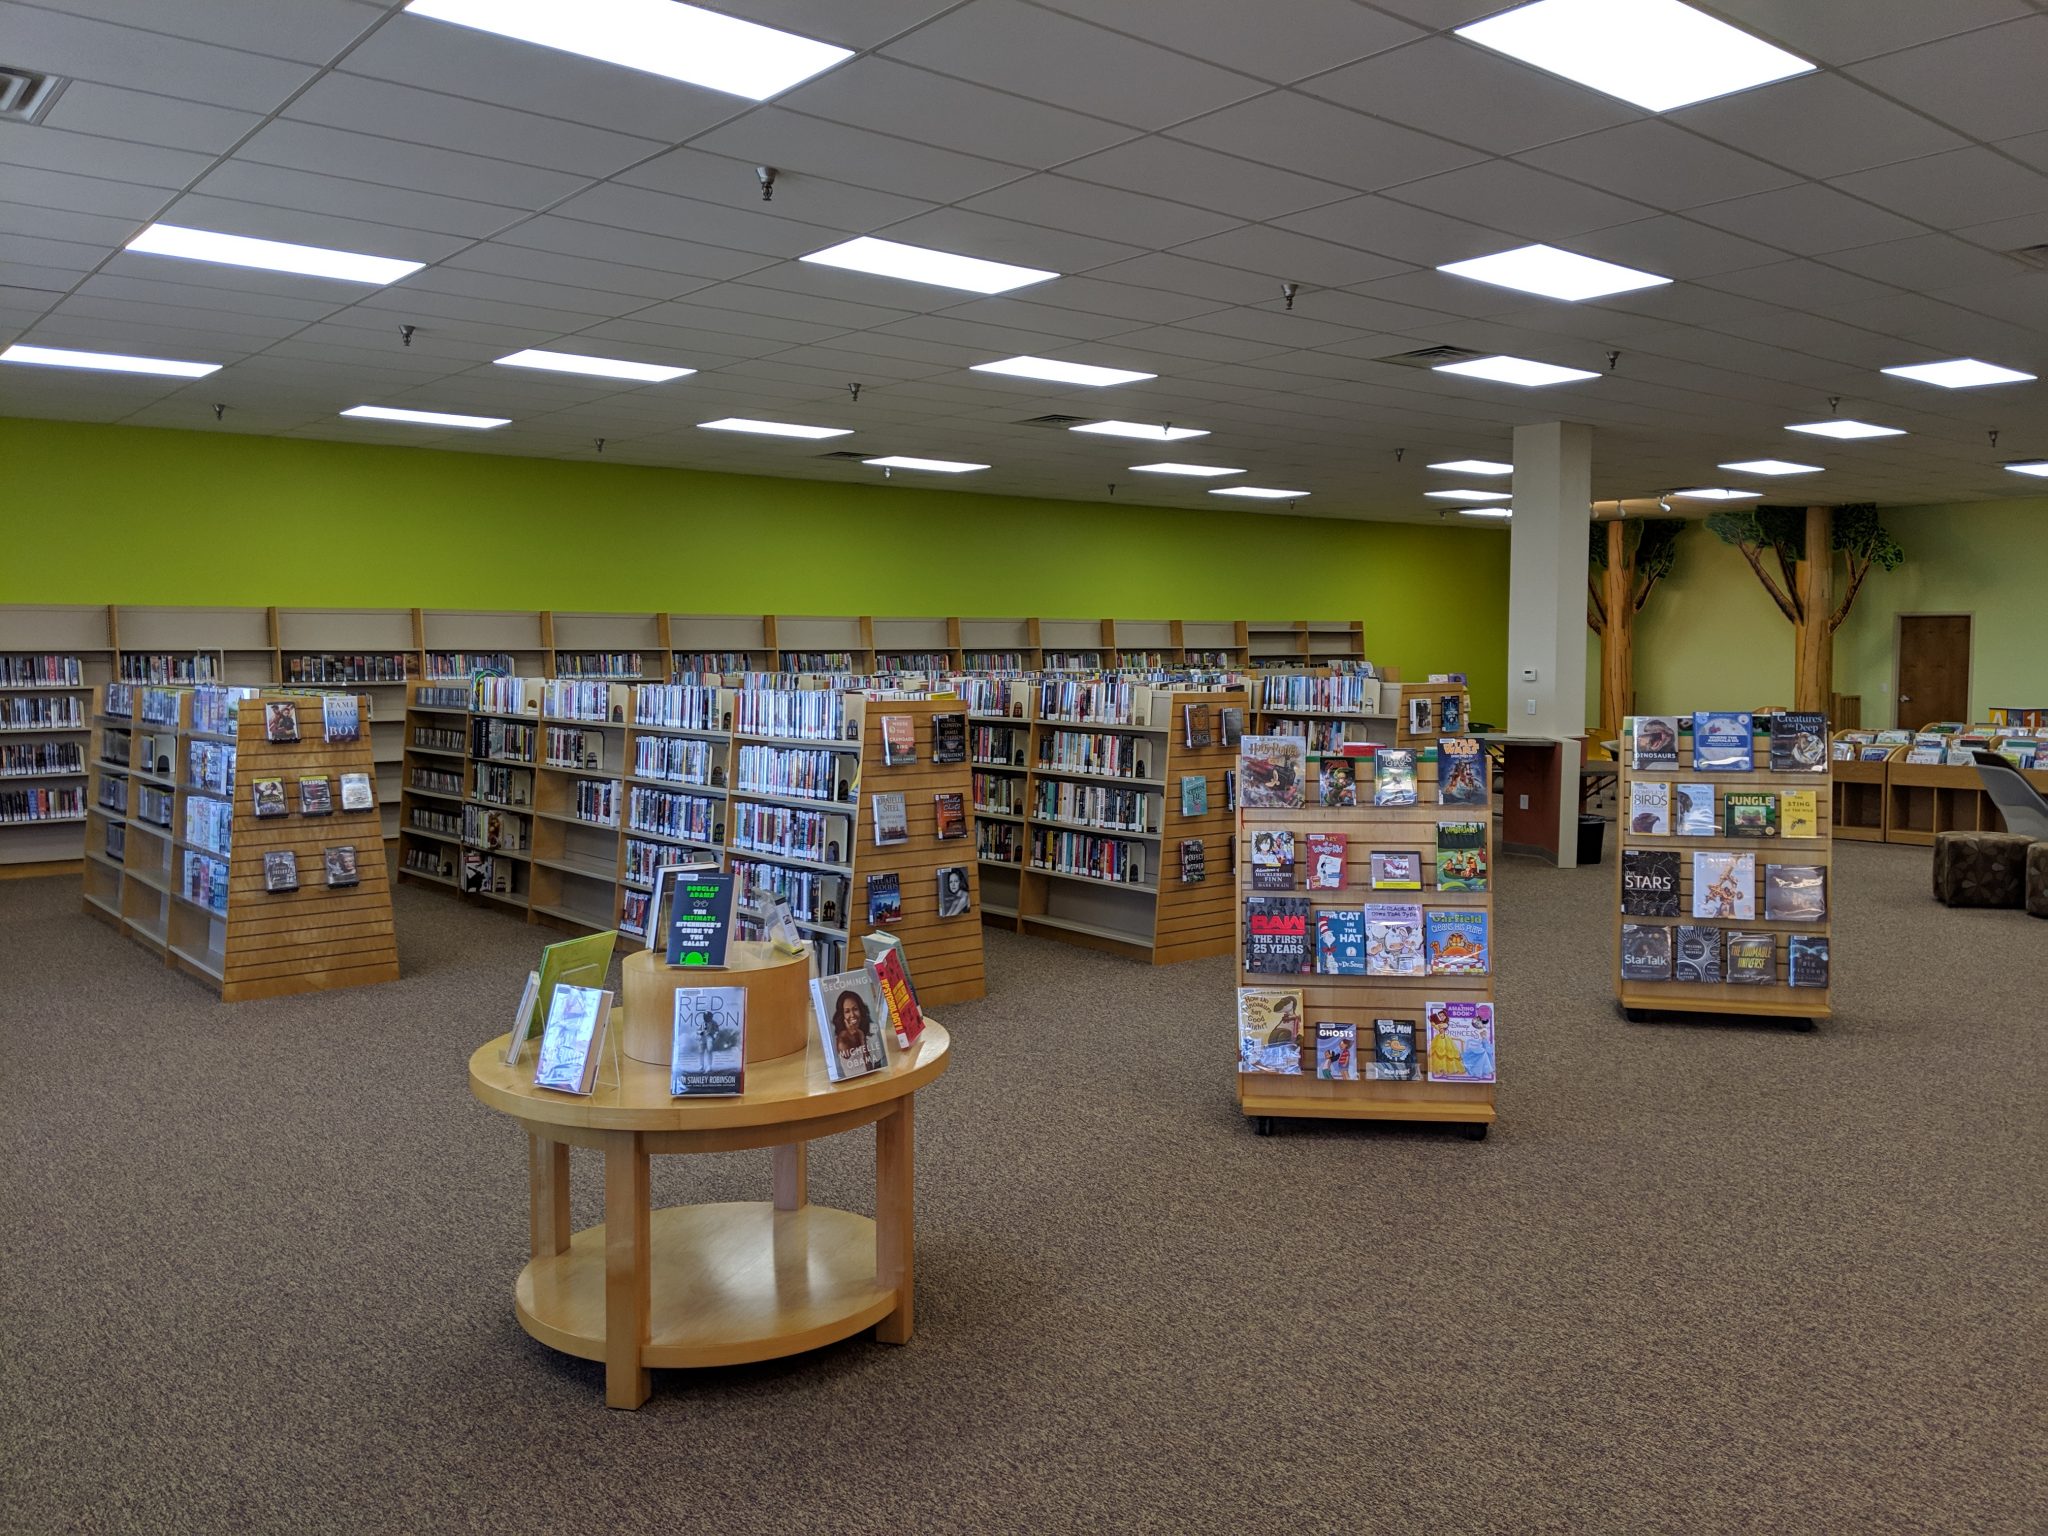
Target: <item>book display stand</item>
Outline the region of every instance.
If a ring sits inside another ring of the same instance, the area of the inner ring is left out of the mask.
[[[1755,716],[1752,758],[1763,766],[1747,771],[1694,768],[1692,719],[1678,716],[1677,768],[1635,768],[1637,716],[1625,720],[1619,744],[1618,819],[1621,852],[1616,861],[1615,993],[1625,1017],[1633,1022],[1667,1012],[1772,1018],[1808,1031],[1831,1014],[1831,951],[1815,970],[1810,960],[1802,967],[1792,952],[1795,937],[1817,941],[1828,952],[1836,891],[1831,870],[1834,782],[1827,771],[1770,771],[1768,716]],[[1817,918],[1770,916],[1772,868],[1819,870],[1824,909]],[[1640,855],[1671,855],[1676,914],[1631,914],[1626,891],[1633,868],[1639,880],[1653,872]],[[1668,953],[1673,980],[1627,976],[1629,928],[1664,930],[1648,936],[1650,969],[1657,953]],[[1705,785],[1711,794],[1711,834],[1683,835],[1679,816],[1682,785]],[[1670,804],[1668,832],[1647,832],[1637,807],[1637,785],[1663,785]],[[1774,830],[1769,836],[1731,835],[1730,796],[1758,810],[1770,803]],[[1814,797],[1814,831],[1808,836],[1785,836],[1785,795],[1803,793]],[[1703,874],[1726,886],[1734,916],[1705,915],[1711,903],[1697,896],[1696,884]],[[1767,960],[1758,948],[1748,969],[1733,964],[1729,935],[1771,941]],[[1718,860],[1747,854],[1751,867],[1746,883]],[[1681,974],[1708,974],[1717,980],[1676,979]]]
[[[1293,1048],[1299,1071],[1245,1071],[1237,1073],[1237,1101],[1259,1135],[1271,1134],[1276,1117],[1369,1119],[1459,1124],[1474,1139],[1484,1138],[1495,1118],[1495,1084],[1434,1077],[1430,1044],[1430,1012],[1439,1005],[1483,1006],[1491,1045],[1495,994],[1494,868],[1492,818],[1488,805],[1437,804],[1437,765],[1434,746],[1416,752],[1416,804],[1373,806],[1371,758],[1356,758],[1359,805],[1320,805],[1321,768],[1333,758],[1308,759],[1316,768],[1299,808],[1239,807],[1236,820],[1240,857],[1231,883],[1236,899],[1236,979],[1240,989],[1300,990],[1301,1004]],[[1359,970],[1380,964],[1368,907],[1405,904],[1421,908],[1425,925],[1413,935],[1418,965],[1427,967],[1427,913],[1477,913],[1483,922],[1488,969],[1481,973],[1443,974],[1278,973],[1248,968],[1248,900],[1255,897],[1292,897],[1307,908],[1305,944],[1311,966],[1329,966],[1319,911],[1350,913]],[[1467,849],[1464,871],[1484,870],[1484,889],[1445,888],[1440,883],[1439,826],[1464,822],[1477,828],[1476,860]],[[1295,859],[1285,887],[1255,885],[1254,844],[1260,832],[1291,832]],[[1317,1024],[1350,1025],[1354,1035],[1350,1061],[1358,1076],[1319,1076]],[[1406,1024],[1413,1030],[1407,1062],[1379,1067],[1413,1076],[1375,1078],[1375,1023]],[[1344,837],[1341,885],[1312,888],[1311,835]],[[1374,886],[1376,854],[1410,858],[1417,886]],[[1493,1077],[1491,1051],[1470,1061]]]

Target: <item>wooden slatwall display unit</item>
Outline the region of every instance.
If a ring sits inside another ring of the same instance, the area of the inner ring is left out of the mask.
[[[1613,974],[1617,999],[1629,1020],[1665,1011],[1784,1019],[1809,1027],[1831,1015],[1832,952],[1828,987],[1794,987],[1789,984],[1789,938],[1796,934],[1828,936],[1838,894],[1831,870],[1833,819],[1831,776],[1827,772],[1769,771],[1769,738],[1758,716],[1753,759],[1764,766],[1747,772],[1693,768],[1691,718],[1679,717],[1679,768],[1633,769],[1635,717],[1628,717],[1619,744],[1618,824],[1622,856],[1615,860],[1616,923]],[[1770,984],[1666,982],[1624,979],[1620,965],[1623,923],[1710,927],[1720,931],[1721,975],[1727,976],[1726,933],[1770,934],[1774,939],[1773,978]],[[1678,825],[1678,783],[1705,783],[1713,787],[1715,835],[1703,837],[1638,833],[1632,830],[1633,786],[1640,781],[1669,783],[1672,825]],[[1750,853],[1755,861],[1753,918],[1693,917],[1694,852]],[[1761,792],[1781,796],[1786,791],[1811,791],[1816,799],[1818,836],[1785,838],[1781,797],[1777,837],[1727,837],[1727,794]],[[1672,852],[1678,858],[1679,916],[1639,917],[1623,914],[1621,896],[1626,854],[1633,850]],[[1816,923],[1772,922],[1765,917],[1768,864],[1819,866],[1826,874],[1826,918]]]
[[[420,680],[408,684],[401,772],[398,877],[458,889],[461,883],[460,821],[471,783],[469,768],[469,683],[461,679]],[[442,745],[437,737],[422,741],[422,733],[453,732],[452,743]]]
[[[1372,806],[1368,760],[1360,759],[1359,806],[1321,807],[1318,775],[1310,773],[1302,808],[1238,810],[1237,829],[1243,855],[1234,879],[1237,982],[1243,988],[1299,989],[1303,998],[1301,1074],[1238,1072],[1237,1092],[1241,1110],[1264,1135],[1275,1117],[1297,1117],[1461,1123],[1470,1137],[1484,1137],[1495,1116],[1495,1084],[1430,1080],[1427,1005],[1432,1002],[1494,1003],[1499,942],[1493,896],[1497,874],[1491,818],[1485,806],[1437,804],[1437,765],[1433,748],[1416,754],[1417,805]],[[1263,893],[1309,900],[1309,948],[1315,955],[1317,909],[1360,909],[1372,903],[1413,904],[1428,910],[1480,912],[1486,915],[1490,969],[1486,975],[1288,975],[1246,970],[1245,899]],[[1485,891],[1440,890],[1436,881],[1437,826],[1446,822],[1476,822],[1482,828],[1489,882]],[[1415,1025],[1416,1081],[1368,1080],[1376,1019],[1409,1021]],[[1290,829],[1295,841],[1295,883],[1293,891],[1255,891],[1249,852],[1253,836],[1265,829]],[[1358,1080],[1319,1079],[1315,1074],[1315,1026],[1319,1021],[1354,1025]],[[1308,833],[1341,834],[1347,838],[1344,883],[1340,889],[1306,889]],[[1375,851],[1417,854],[1423,889],[1372,889],[1371,855]],[[1495,1012],[1495,1047],[1498,1054],[1500,1020]]]
[[[546,673],[548,656],[545,615],[537,612],[494,611],[423,610],[421,616],[421,647],[424,659],[423,676],[431,680],[452,675],[455,681],[465,681],[481,657],[509,660],[509,668],[497,663],[486,670],[505,670],[515,675],[539,677]]]
[[[265,693],[242,702],[237,713],[237,761],[222,995],[229,1002],[370,984],[397,979],[399,973],[386,864],[377,852],[377,820],[339,810],[339,778],[343,772],[375,773],[370,740],[331,744],[323,739],[318,699]],[[299,709],[300,742],[269,742],[265,729],[266,704],[287,699]],[[308,817],[300,814],[299,778],[314,775],[326,776],[337,807],[332,814]],[[357,848],[358,885],[328,887],[323,850],[343,844]],[[297,855],[299,889],[288,892],[267,891],[265,855],[282,849]],[[255,816],[253,786],[259,779],[283,779],[290,814],[259,819]]]
[[[870,631],[874,649],[874,668],[879,673],[916,672],[934,673],[952,670],[957,664],[958,648],[953,641],[958,629],[957,621],[940,618],[876,618],[870,620]]]
[[[1398,685],[1398,705],[1396,714],[1394,742],[1395,746],[1419,751],[1433,747],[1442,735],[1466,735],[1471,733],[1470,695],[1465,684],[1449,682],[1418,682],[1383,685],[1383,698]],[[1443,699],[1456,697],[1459,719],[1455,730],[1446,731],[1443,727]],[[1426,729],[1411,730],[1411,712],[1423,699],[1429,703],[1429,715]]]
[[[1885,840],[1886,787],[1890,762],[1879,760],[1864,761],[1859,758],[1831,761],[1832,807],[1835,818],[1833,836],[1843,840],[1881,842]],[[1888,755],[1902,755],[1903,749],[1888,749]],[[1854,744],[1860,755],[1861,744]]]
[[[626,820],[629,721],[631,717],[631,686],[622,682],[563,680],[549,684],[543,694],[532,826],[531,911],[533,917],[578,931],[601,931],[615,926],[623,857],[621,828]]]
[[[107,610],[93,607],[20,606],[0,608],[0,797],[11,791],[34,791],[56,797],[76,794],[91,806],[92,715],[96,706],[95,687],[113,677],[113,653],[107,645]],[[66,872],[87,848],[87,809],[74,814],[55,804],[36,818],[0,822],[0,878]]]
[[[280,670],[269,680],[286,687],[347,687],[369,700],[370,712],[364,719],[377,769],[376,785],[382,833],[388,843],[397,839],[408,682],[420,674],[420,614],[414,609],[325,609],[279,608],[275,615]]]
[[[708,669],[714,672],[772,670],[776,658],[769,631],[771,620],[762,616],[707,617],[671,614],[667,620],[672,669],[678,672],[703,670],[696,664],[707,658],[722,663]],[[738,668],[722,665],[728,659],[743,662]]]
[[[1173,733],[1168,750],[1155,930],[1151,958],[1158,965],[1228,954],[1234,942],[1233,892],[1235,877],[1235,814],[1226,794],[1226,774],[1236,769],[1238,747],[1224,744],[1219,712],[1225,708],[1242,709],[1249,730],[1249,695],[1242,692],[1175,691],[1168,702]],[[1211,741],[1207,746],[1188,747],[1185,710],[1192,705],[1208,709]],[[1183,814],[1183,780],[1199,778],[1205,783],[1206,811]],[[1199,880],[1183,881],[1182,842],[1202,843],[1202,874]]]
[[[895,934],[902,943],[920,1002],[928,1006],[970,1001],[986,995],[979,870],[974,851],[969,764],[932,761],[934,715],[965,715],[965,703],[952,697],[912,700],[869,698],[863,730],[861,787],[854,866],[860,873],[849,898],[849,964],[859,961],[861,935],[876,928],[867,921],[867,880],[875,874],[895,873],[900,885],[901,918],[880,930]],[[874,796],[889,792],[903,795],[909,834],[907,842],[879,847],[874,844]],[[917,760],[906,764],[884,763],[883,718],[902,715],[911,721]],[[968,879],[969,907],[948,919],[938,916],[938,871],[957,866]],[[936,835],[936,794],[958,794],[963,809],[962,836],[941,841]]]
[[[667,625],[664,615],[553,612],[545,616],[551,648],[546,675],[556,678],[587,678],[621,682],[666,681],[669,675],[668,646],[662,635]]]

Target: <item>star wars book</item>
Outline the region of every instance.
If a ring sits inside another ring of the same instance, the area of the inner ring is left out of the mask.
[[[1669,769],[1678,767],[1678,723],[1676,717],[1656,716],[1635,716],[1633,729],[1631,766],[1636,769]]]
[[[1318,787],[1319,803],[1326,807],[1347,807],[1357,805],[1357,777],[1355,760],[1341,756],[1324,755],[1318,761]]]
[[[1238,991],[1239,1070],[1243,1073],[1301,1075],[1302,994],[1298,989],[1242,987]]]
[[[812,979],[810,985],[819,1038],[829,1081],[841,1082],[885,1068],[889,1063],[885,1041],[886,1015],[871,976],[862,968]]]
[[[1369,878],[1371,889],[1418,890],[1422,888],[1421,856],[1418,852],[1374,850],[1369,854]]]
[[[1483,751],[1477,738],[1446,736],[1439,741],[1437,752],[1438,782],[1438,803],[1446,805],[1475,806],[1489,805],[1491,798]]]
[[[1319,909],[1315,913],[1317,929],[1316,971],[1321,975],[1366,975],[1365,950],[1365,922],[1362,910],[1346,908]]]
[[[1826,988],[1829,984],[1829,940],[1826,936],[1795,934],[1788,938],[1788,984],[1795,987]]]
[[[334,810],[331,785],[325,776],[302,777],[298,780],[299,808],[301,815],[310,816],[331,814]]]
[[[899,1048],[910,1049],[924,1033],[925,1022],[909,979],[900,946],[870,960],[869,970],[874,979],[876,994],[884,1007]]]
[[[1315,1026],[1315,1074],[1320,1080],[1358,1080],[1357,1025],[1337,1022],[1318,1022]]]
[[[905,796],[899,792],[889,793],[876,793],[872,796],[873,816],[873,839],[876,846],[888,846],[909,841]]]
[[[1254,894],[1245,898],[1245,970],[1263,974],[1306,974],[1312,972],[1309,927],[1311,902],[1305,897]]]
[[[1644,981],[1667,981],[1672,979],[1673,963],[1673,929],[1665,925],[1638,923],[1623,923],[1621,927],[1621,973],[1624,979]]]
[[[263,854],[266,892],[276,893],[296,891],[299,887],[295,852],[289,850],[271,850]]]
[[[1366,1075],[1370,1081],[1413,1081],[1418,1079],[1421,1058],[1418,1046],[1416,1021],[1400,1019],[1375,1019],[1373,1023],[1372,1056]]]
[[[1768,985],[1776,982],[1776,936],[1768,933],[1744,933],[1730,931],[1726,940],[1726,981],[1733,984]]]
[[[1692,782],[1675,784],[1673,802],[1674,831],[1678,836],[1695,837],[1710,837],[1717,834],[1714,787],[1709,783]]]
[[[1183,775],[1180,779],[1180,807],[1182,817],[1194,817],[1205,815],[1208,810],[1208,779],[1202,775]]]
[[[1696,712],[1693,717],[1693,769],[1708,771],[1752,771],[1754,766],[1752,717],[1746,712]]]
[[[1488,889],[1488,867],[1486,849],[1485,825],[1477,821],[1438,822],[1435,859],[1436,885],[1439,891],[1483,891]]]
[[[271,701],[264,704],[266,740],[275,743],[295,743],[301,739],[297,715],[297,704],[292,701]]]
[[[1822,713],[1781,713],[1771,718],[1769,757],[1770,769],[1775,772],[1825,772],[1829,763],[1828,721]]]
[[[280,778],[254,779],[251,786],[254,815],[259,818],[281,817],[289,814],[284,781]]]
[[[941,792],[934,795],[935,818],[935,836],[939,841],[965,838],[969,833],[963,795],[958,792]]]
[[[360,880],[357,851],[353,845],[330,846],[322,851],[325,871],[325,883],[330,887],[345,887],[358,885]]]
[[[1348,841],[1347,835],[1312,832],[1305,836],[1306,885],[1310,890],[1340,890],[1344,886]]]
[[[913,763],[917,760],[915,745],[915,722],[912,716],[884,714],[879,718],[885,765],[897,765]]]
[[[1419,904],[1371,903],[1364,907],[1367,935],[1367,974],[1385,976],[1424,976],[1427,972],[1422,908]]]
[[[1285,829],[1260,828],[1252,833],[1250,856],[1253,888],[1263,890],[1291,890],[1295,888],[1295,841],[1293,831]]]
[[[1723,798],[1725,835],[1731,838],[1775,838],[1778,834],[1778,802],[1776,794],[1771,792],[1743,792],[1730,790]]]
[[[1432,1001],[1425,1004],[1428,1035],[1428,1079],[1437,1082],[1493,1083],[1496,1079],[1494,1036],[1495,1012],[1493,1003]]]
[[[1826,871],[1822,866],[1767,864],[1765,868],[1764,893],[1764,916],[1766,921],[1812,924],[1824,922],[1827,916]]]
[[[376,803],[374,787],[370,775],[359,772],[349,772],[339,775],[340,805],[343,812],[361,812],[375,809]]]
[[[1668,835],[1671,830],[1670,806],[1672,785],[1667,781],[1633,781],[1630,786],[1629,824],[1631,833],[1641,835]]]
[[[900,876],[894,872],[871,874],[865,877],[867,920],[871,925],[882,926],[894,925],[901,919],[901,901]]]
[[[671,1068],[671,1097],[733,1096],[744,1092],[746,988],[739,987],[681,988],[674,993]]]
[[[553,989],[539,1051],[534,1086],[572,1094],[588,1094],[594,1084],[602,1057],[612,993],[588,987],[559,985]]]
[[[1674,980],[1681,982],[1711,984],[1721,982],[1722,975],[1723,930],[1714,927],[1683,924],[1675,929],[1673,968]]]
[[[1487,914],[1482,911],[1464,911],[1429,909],[1425,915],[1426,972],[1431,975],[1485,975],[1490,967]]]
[[[1680,855],[1675,851],[1623,849],[1621,861],[1621,912],[1628,916],[1678,916],[1680,908]]]
[[[931,718],[932,736],[932,761],[936,764],[960,763],[967,761],[966,738],[966,716],[961,713],[934,714]]]
[[[1812,790],[1785,790],[1778,795],[1780,835],[1785,838],[1810,838],[1819,836],[1817,792]]]
[[[1753,920],[1755,916],[1755,858],[1754,854],[1713,851],[1696,851],[1693,855],[1692,915],[1697,918]]]
[[[1296,736],[1244,736],[1241,741],[1240,767],[1237,788],[1240,803],[1244,809],[1298,808],[1303,805],[1307,751],[1306,739]]]
[[[1409,749],[1382,748],[1373,755],[1374,773],[1373,804],[1377,806],[1404,806],[1417,804],[1415,753]]]

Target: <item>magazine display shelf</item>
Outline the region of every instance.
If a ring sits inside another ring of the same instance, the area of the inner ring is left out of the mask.
[[[1237,1073],[1239,1108],[1261,1136],[1271,1134],[1273,1119],[1291,1117],[1389,1120],[1460,1124],[1468,1137],[1483,1140],[1495,1118],[1495,1084],[1366,1079],[1375,1019],[1396,1018],[1415,1022],[1417,1072],[1427,1072],[1426,1001],[1495,1002],[1498,937],[1494,916],[1495,861],[1492,816],[1485,805],[1438,805],[1434,748],[1416,753],[1416,805],[1321,807],[1318,776],[1305,785],[1306,804],[1298,808],[1239,808],[1236,827],[1241,848],[1261,829],[1291,829],[1297,851],[1296,886],[1290,891],[1255,891],[1249,857],[1240,858],[1232,883],[1236,899],[1236,981],[1240,987],[1299,988],[1304,998],[1301,1074]],[[1311,900],[1310,947],[1314,951],[1314,907],[1355,908],[1374,901],[1415,903],[1424,908],[1483,912],[1487,918],[1489,970],[1485,975],[1390,976],[1309,974],[1289,975],[1247,970],[1244,927],[1245,899],[1253,894],[1296,895]],[[1474,821],[1483,827],[1489,886],[1483,891],[1439,891],[1436,882],[1436,827],[1446,821]],[[1314,1026],[1319,1021],[1355,1025],[1360,1076],[1357,1080],[1324,1080],[1315,1075]],[[1307,866],[1304,840],[1308,833],[1343,834],[1347,840],[1343,888],[1307,890],[1300,884]],[[1421,890],[1373,890],[1369,879],[1373,851],[1416,853],[1424,882]],[[1369,760],[1361,759],[1359,798],[1370,800]]]
[[[799,1052],[748,1065],[744,1095],[689,1101],[671,1098],[668,1067],[621,1058],[615,1082],[606,1067],[594,1092],[580,1097],[533,1087],[533,1053],[506,1065],[506,1035],[479,1048],[468,1061],[469,1087],[480,1103],[515,1118],[528,1134],[530,1257],[515,1286],[515,1314],[528,1335],[556,1350],[606,1364],[606,1405],[637,1410],[651,1393],[650,1369],[720,1366],[777,1358],[821,1347],[873,1327],[879,1343],[907,1344],[914,1325],[914,1098],[950,1065],[950,1037],[929,1014],[917,1047],[892,1054],[889,1068],[840,1084],[831,1083],[815,1041]],[[772,1200],[651,1208],[651,1156],[730,1152],[772,1147]],[[875,1218],[809,1203],[806,1146],[812,1139],[875,1126]],[[570,1148],[598,1150],[604,1161],[604,1224],[571,1233]]]
[[[1633,769],[1634,716],[1625,720],[1619,750],[1618,823],[1621,849],[1677,853],[1679,916],[1666,918],[1624,916],[1621,897],[1624,856],[1615,859],[1614,985],[1624,1016],[1634,1023],[1653,1013],[1676,1012],[1779,1019],[1808,1030],[1831,1016],[1831,986],[1835,956],[1830,939],[1829,987],[1794,987],[1789,984],[1789,937],[1795,934],[1829,937],[1838,893],[1832,873],[1833,791],[1830,773],[1755,769],[1747,772],[1693,768],[1691,719],[1679,717],[1679,768]],[[1726,931],[1773,935],[1774,974],[1770,983],[1702,983],[1624,979],[1621,970],[1621,935],[1624,922],[1713,927],[1722,932],[1722,966],[1726,976]],[[1678,782],[1712,784],[1716,835],[1703,837],[1635,833],[1630,827],[1633,783],[1656,780],[1672,785],[1674,826]],[[1817,836],[1801,838],[1771,837],[1726,837],[1726,798],[1729,791],[1779,793],[1786,790],[1810,790],[1816,797]],[[1693,852],[1698,850],[1754,854],[1754,918],[1693,917]],[[1771,921],[1763,917],[1767,863],[1814,865],[1826,872],[1826,917],[1818,923]],[[1769,764],[1769,737],[1759,715],[1753,750],[1756,760]]]
[[[1864,760],[1860,758],[1830,761],[1830,775],[1832,790],[1833,836],[1842,840],[1880,842],[1886,841],[1887,785],[1890,766],[1889,756],[1899,751],[1893,748],[1885,760]]]

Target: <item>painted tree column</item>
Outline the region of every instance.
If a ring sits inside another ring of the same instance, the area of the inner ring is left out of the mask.
[[[1626,522],[1619,515],[1604,527],[1607,555],[1602,598],[1606,619],[1602,640],[1602,706],[1599,727],[1609,738],[1619,740],[1623,720],[1633,709],[1633,621],[1635,610],[1635,568],[1626,551]]]
[[[1587,636],[1583,574],[1589,537],[1592,428],[1581,424],[1551,423],[1516,427],[1513,438],[1513,521],[1510,560],[1507,695],[1510,715],[1501,728],[1515,735],[1546,737],[1565,743],[1562,780],[1567,787],[1558,797],[1558,863],[1563,868],[1576,864],[1578,743],[1585,730]]]
[[[1795,709],[1831,714],[1833,657],[1832,538],[1832,508],[1817,506],[1806,509],[1804,557],[1796,566],[1795,601],[1800,618],[1795,622]]]

